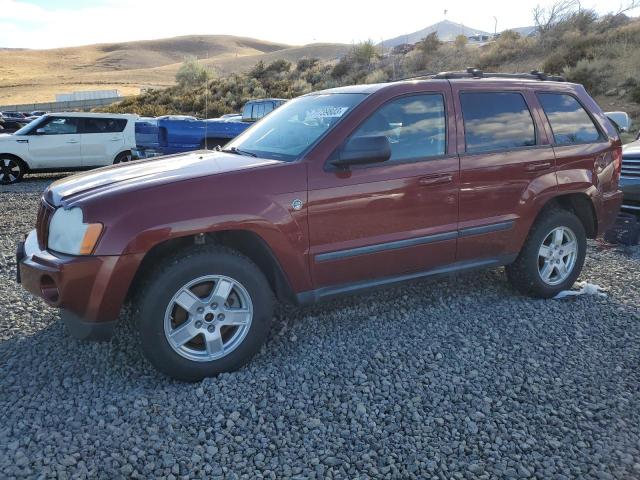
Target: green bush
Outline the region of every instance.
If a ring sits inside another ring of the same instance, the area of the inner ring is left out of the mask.
[[[595,95],[601,94],[610,88],[609,81],[612,67],[611,63],[606,60],[597,60],[593,61],[585,60],[579,60],[575,67],[569,67],[565,69],[564,73],[568,81],[582,84],[588,90],[590,94]]]
[[[210,76],[208,72],[203,65],[201,65],[195,57],[190,57],[185,61],[176,74],[176,80],[179,85],[186,87],[191,87],[204,84]]]

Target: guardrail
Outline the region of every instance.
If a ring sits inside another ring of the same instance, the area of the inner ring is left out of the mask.
[[[101,106],[109,105],[123,100],[129,97],[114,97],[110,98],[105,98],[89,100],[81,100],[57,102],[38,103],[0,106],[0,111],[6,111],[10,112],[15,111],[25,112],[38,111],[60,112],[64,111],[87,110]]]

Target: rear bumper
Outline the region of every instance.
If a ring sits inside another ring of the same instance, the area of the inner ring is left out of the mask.
[[[623,192],[619,190],[617,191],[603,195],[599,211],[597,216],[598,222],[598,236],[603,235],[614,223],[619,213],[623,197]]]
[[[18,279],[27,291],[43,299],[48,304],[62,309],[62,319],[74,336],[85,339],[107,340],[112,332],[131,283],[141,259],[141,255],[105,256],[70,256],[54,254],[39,248],[35,230],[32,231],[23,243],[19,244],[16,253],[17,259]]]

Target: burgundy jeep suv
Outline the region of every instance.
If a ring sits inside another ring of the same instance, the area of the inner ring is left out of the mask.
[[[615,129],[582,86],[539,74],[490,75],[475,71],[440,74],[387,84],[350,86],[313,93],[291,100],[217,152],[201,151],[113,166],[59,180],[44,192],[35,229],[18,248],[19,276],[25,288],[58,308],[70,333],[84,339],[109,339],[125,300],[133,302],[138,317],[143,351],[155,367],[174,378],[194,380],[239,368],[256,353],[268,335],[275,299],[307,304],[339,295],[414,279],[478,268],[503,266],[515,289],[544,299],[572,286],[583,266],[587,238],[597,237],[612,223],[620,207],[621,142]]]

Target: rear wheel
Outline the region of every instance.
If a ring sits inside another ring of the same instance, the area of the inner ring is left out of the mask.
[[[514,263],[506,267],[507,275],[514,287],[523,293],[537,297],[546,298],[552,297],[563,290],[570,289],[578,277],[584,264],[586,252],[586,234],[583,224],[574,214],[566,210],[555,208],[544,211],[536,221],[518,257]]]
[[[12,157],[0,157],[0,184],[11,184],[19,182],[22,178],[26,170],[23,162]]]
[[[132,160],[132,155],[130,151],[126,151],[128,152],[122,152],[118,154],[114,161],[114,164],[129,162]]]
[[[273,310],[273,295],[264,275],[252,261],[228,248],[216,247],[195,247],[168,260],[150,276],[139,302],[141,340],[144,354],[157,369],[174,378],[189,381],[195,381],[224,372],[236,370],[248,362],[259,349],[268,336]]]

